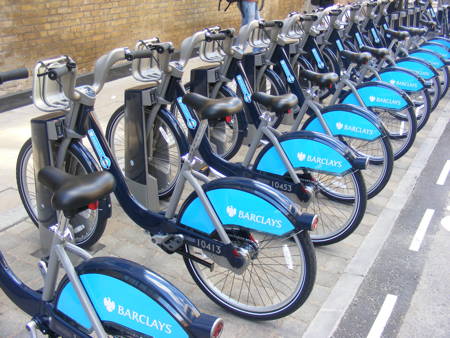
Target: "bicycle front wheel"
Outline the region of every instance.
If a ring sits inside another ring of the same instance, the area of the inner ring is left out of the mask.
[[[158,196],[162,198],[169,196],[173,190],[181,169],[181,148],[178,142],[171,124],[167,122],[162,114],[157,114],[153,126],[152,141],[148,137],[147,142],[148,173],[157,179]],[[124,115],[125,117],[124,105],[117,109],[108,122],[106,133],[106,138],[110,145],[113,153],[122,171],[125,171],[125,122]]]
[[[79,213],[69,221],[74,231],[75,242],[79,247],[88,248],[98,241],[105,229],[108,216],[109,205],[110,203],[109,198],[98,201],[100,206],[95,210],[88,209]],[[35,178],[32,145],[30,138],[22,147],[19,153],[16,166],[16,177],[19,194],[25,209],[33,223],[38,227],[38,222],[36,198]],[[66,172],[73,175],[85,175],[95,170],[86,160],[84,155],[78,152],[77,148],[69,147],[66,156],[63,167]]]
[[[272,320],[286,316],[297,310],[307,299],[313,287],[316,273],[316,260],[314,250],[308,232],[304,231],[290,237],[280,237],[256,232],[248,233],[248,239],[230,235],[230,240],[239,248],[250,238],[256,247],[256,253],[251,256],[249,264],[246,270],[240,273],[236,273],[225,267],[215,262],[215,258],[198,248],[186,245],[186,252],[214,264],[212,270],[187,257],[183,258],[188,270],[195,282],[207,296],[220,306],[242,317],[260,320]]]

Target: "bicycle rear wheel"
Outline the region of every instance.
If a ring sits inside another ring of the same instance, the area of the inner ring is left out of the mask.
[[[367,201],[366,187],[360,171],[356,171],[343,176],[335,176],[322,173],[310,172],[298,176],[305,186],[309,186],[313,191],[313,195],[309,204],[305,205],[298,201],[298,197],[288,194],[292,201],[298,204],[298,207],[304,212],[318,215],[319,219],[319,223],[316,230],[311,235],[311,240],[316,245],[329,245],[340,241],[349,236],[359,225],[365,213]]]
[[[98,209],[94,210],[88,209],[79,213],[71,219],[70,223],[74,231],[75,243],[81,247],[88,248],[98,241],[105,229],[110,207],[110,202],[109,197],[99,201]],[[31,139],[28,139],[22,147],[19,153],[16,166],[16,177],[19,194],[25,209],[33,223],[38,227],[38,221],[36,200],[35,179],[32,144]],[[84,175],[98,170],[87,162],[84,155],[78,152],[77,148],[73,147],[69,147],[63,167],[66,172],[73,175]]]
[[[390,109],[372,108],[372,109],[382,121],[388,133],[394,156],[395,161],[406,154],[413,144],[417,133],[417,120],[413,106],[400,111],[388,110]]]
[[[290,237],[280,237],[256,232],[238,231],[238,235],[234,235],[228,229],[230,240],[238,247],[247,245],[248,240],[252,242],[252,246],[256,247],[256,254],[252,255],[247,269],[242,273],[238,274],[215,262],[216,257],[207,252],[195,247],[186,246],[186,252],[214,264],[213,270],[187,257],[184,258],[186,266],[194,281],[209,298],[222,307],[242,317],[260,320],[272,320],[286,316],[297,310],[307,299],[313,287],[316,273],[316,260],[314,250],[308,232],[304,231]],[[244,239],[243,234],[247,234]]]
[[[388,183],[392,173],[394,165],[394,157],[391,144],[387,135],[386,135],[372,141],[369,141],[340,136],[339,139],[356,152],[359,156],[363,156],[369,158],[369,166],[361,172],[366,186],[367,194],[369,199],[377,195],[386,185]]]

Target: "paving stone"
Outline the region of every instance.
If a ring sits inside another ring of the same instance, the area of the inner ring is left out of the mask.
[[[187,271],[182,258],[178,255],[168,255],[149,241],[149,236],[136,226],[120,208],[115,198],[113,198],[113,216],[108,223],[95,256],[118,256],[135,261],[157,272],[177,286],[183,292],[203,311],[223,317],[226,323],[224,337],[256,338],[257,334],[263,332],[264,337],[300,337],[312,319],[319,311],[367,234],[373,227],[393,193],[402,194],[397,185],[404,176],[420,146],[420,141],[433,136],[430,132],[433,121],[437,121],[439,114],[433,114],[429,123],[419,135],[416,143],[407,155],[396,162],[391,181],[379,195],[368,202],[368,210],[361,224],[354,233],[342,242],[329,247],[320,247],[316,250],[318,266],[317,282],[310,297],[300,309],[292,315],[279,320],[267,322],[255,322],[239,318],[222,309],[203,294],[194,282]],[[10,222],[14,218],[4,212],[21,206],[15,185],[15,162],[19,149],[29,136],[29,119],[40,114],[35,107],[29,106],[17,110],[0,114],[0,124],[9,124],[8,132],[0,134],[0,153],[2,160],[0,180],[0,218],[5,215]],[[38,247],[38,234],[33,224],[27,218],[5,231],[0,231],[0,248],[5,254],[7,260],[19,277],[26,279],[33,285],[40,285],[41,278],[36,266],[37,258],[30,256]],[[108,83],[97,99],[96,111],[104,128],[113,111],[121,104],[123,89],[137,84],[130,77]],[[0,337],[16,337],[25,336],[24,324],[30,319],[13,305],[1,291],[0,293]],[[441,111],[450,106],[450,99],[444,98],[436,112]],[[242,151],[236,156],[235,160],[242,159],[247,149],[244,146]],[[190,193],[185,191],[184,197]]]

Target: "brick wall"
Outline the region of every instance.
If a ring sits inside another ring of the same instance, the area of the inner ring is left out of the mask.
[[[25,66],[31,70],[37,60],[62,55],[71,55],[77,62],[80,74],[91,71],[95,60],[103,54],[115,48],[125,46],[133,47],[137,40],[157,36],[164,41],[172,41],[177,48],[183,39],[198,30],[208,26],[219,25],[223,27],[239,27],[240,15],[236,5],[232,5],[226,13],[217,11],[218,0],[87,0],[0,0],[0,72],[18,67]],[[267,0],[262,14],[265,19],[284,18],[291,10],[299,10],[303,0]],[[0,95],[31,87],[29,79],[1,86]],[[222,8],[227,1],[223,0]]]

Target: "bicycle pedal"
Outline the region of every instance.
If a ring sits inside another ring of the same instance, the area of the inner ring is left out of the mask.
[[[173,252],[179,249],[184,243],[184,236],[180,234],[169,234],[157,235],[159,234],[152,236],[152,242],[156,244],[161,246],[164,249],[170,252]]]
[[[32,320],[26,324],[26,328],[29,334],[29,337],[32,338],[37,338],[37,323],[33,320]]]

